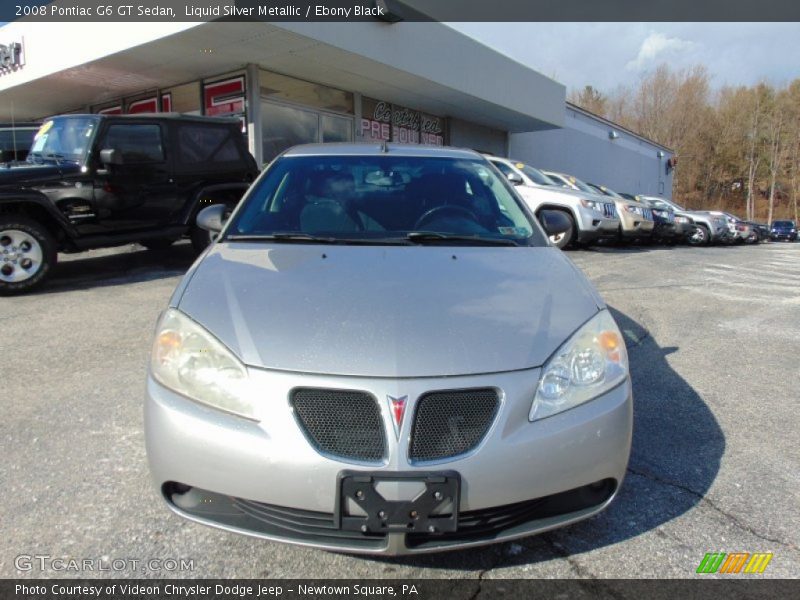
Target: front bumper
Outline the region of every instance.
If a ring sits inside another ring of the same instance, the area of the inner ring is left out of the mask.
[[[772,232],[770,235],[770,239],[776,241],[782,240],[793,241],[797,241],[797,232],[792,233],[788,232]]]
[[[608,217],[597,211],[584,207],[579,207],[576,212],[578,232],[578,241],[582,243],[589,243],[601,239],[608,239],[615,238],[618,233],[620,225],[620,219],[617,217]]]
[[[250,369],[252,386],[265,398],[260,422],[250,421],[197,404],[148,379],[145,412],[147,453],[154,482],[173,511],[194,521],[253,536],[333,550],[391,555],[425,552],[478,545],[530,535],[575,522],[599,512],[611,502],[624,476],[630,451],[632,423],[632,394],[629,380],[591,402],[532,424],[528,415],[540,370],[440,379],[377,379],[319,376]],[[336,530],[337,479],[343,470],[379,473],[456,471],[461,480],[459,531],[453,534],[423,536],[394,532],[379,536]],[[379,401],[388,447],[386,460],[369,465],[321,455],[310,445],[296,421],[288,401],[289,391],[299,386],[366,390]],[[501,406],[484,440],[468,454],[432,463],[414,463],[408,459],[409,436],[415,400],[431,390],[481,387],[492,386],[501,391]],[[388,396],[408,396],[407,416],[396,436],[387,402],[380,401]],[[474,522],[485,523],[483,515],[506,515],[489,528],[473,529]],[[323,526],[307,529],[308,522]]]
[[[623,210],[619,212],[623,237],[630,238],[646,238],[651,237],[655,228],[654,221],[644,219],[641,215],[630,213]]]

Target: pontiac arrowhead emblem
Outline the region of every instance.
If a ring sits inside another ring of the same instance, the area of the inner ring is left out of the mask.
[[[398,438],[402,425],[408,395],[397,398],[387,395],[387,398],[389,402],[391,415],[393,419],[393,422],[396,435]]]

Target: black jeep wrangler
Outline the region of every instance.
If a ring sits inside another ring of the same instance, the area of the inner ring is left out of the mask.
[[[26,291],[42,282],[55,264],[58,252],[76,252],[89,249],[138,242],[150,249],[163,249],[187,234],[198,252],[209,243],[209,234],[195,225],[195,216],[205,206],[221,203],[233,208],[259,172],[255,161],[249,153],[238,120],[162,114],[145,115],[65,115],[46,120],[39,129],[25,161],[0,166],[0,295]]]

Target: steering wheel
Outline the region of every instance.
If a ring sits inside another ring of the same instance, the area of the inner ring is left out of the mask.
[[[413,229],[421,229],[427,223],[437,218],[444,216],[464,217],[480,225],[478,217],[471,211],[463,207],[455,205],[441,205],[425,212],[421,216],[415,223]]]

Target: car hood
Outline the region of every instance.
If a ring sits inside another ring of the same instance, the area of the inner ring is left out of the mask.
[[[0,187],[7,186],[17,186],[34,185],[39,182],[59,179],[66,175],[80,172],[80,166],[73,163],[63,163],[59,164],[51,163],[35,164],[24,162],[12,163],[0,166]]]
[[[602,302],[580,271],[556,247],[520,248],[416,246],[323,246],[240,243],[217,243],[193,269],[178,302],[178,308],[205,327],[250,366],[312,373],[384,377],[446,376],[518,370],[539,366],[583,323],[600,309]]]

